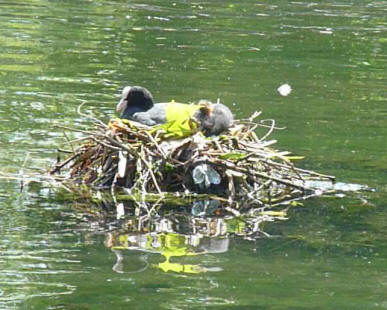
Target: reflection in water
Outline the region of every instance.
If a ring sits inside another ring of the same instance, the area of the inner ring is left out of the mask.
[[[116,256],[117,260],[112,270],[120,273],[124,273],[124,250],[148,252],[161,254],[166,260],[155,265],[164,272],[170,271],[182,273],[199,273],[211,271],[221,271],[222,267],[211,267],[173,262],[173,258],[199,255],[204,254],[220,254],[228,251],[230,235],[242,236],[250,240],[254,240],[263,236],[268,236],[263,229],[264,222],[286,219],[286,211],[267,211],[263,208],[250,210],[248,213],[237,216],[214,216],[222,212],[221,206],[215,203],[201,201],[194,203],[191,209],[191,214],[187,213],[189,209],[184,212],[166,212],[166,215],[151,216],[146,214],[149,208],[143,210],[144,215],[140,214],[141,210],[133,210],[137,217],[128,217],[121,221],[120,228],[108,232],[105,243],[107,247],[112,249]],[[144,271],[149,265],[144,261],[145,266],[141,266],[138,270],[129,272],[137,272]],[[201,217],[193,216],[192,213],[197,213],[200,208]]]

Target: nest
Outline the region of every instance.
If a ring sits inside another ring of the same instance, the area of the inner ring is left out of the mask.
[[[170,124],[154,127],[149,127],[130,121],[119,119],[110,120],[108,126],[95,119],[95,129],[91,131],[68,129],[85,133],[85,137],[71,142],[72,149],[66,159],[57,163],[51,170],[52,175],[65,175],[59,179],[61,184],[72,190],[77,190],[81,184],[93,191],[107,190],[113,195],[120,195],[120,199],[138,201],[170,201],[174,199],[191,198],[215,199],[232,205],[237,208],[241,205],[272,206],[316,194],[316,190],[307,185],[316,180],[333,181],[333,177],[295,167],[291,161],[294,157],[289,156],[289,152],[282,152],[272,148],[276,141],[267,139],[274,128],[274,121],[264,136],[258,137],[254,130],[262,123],[254,121],[261,113],[256,113],[248,119],[234,121],[234,125],[223,135],[212,137],[205,137],[201,132],[183,130],[177,124]],[[75,142],[80,145],[74,147]]]

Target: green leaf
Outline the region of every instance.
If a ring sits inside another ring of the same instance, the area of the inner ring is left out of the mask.
[[[160,125],[154,127],[154,130],[161,130],[164,132],[162,136],[165,138],[182,138],[193,135],[197,130],[197,125],[193,120],[187,119],[182,121],[178,120],[171,121],[164,124]]]
[[[176,168],[175,166],[167,162],[166,161],[165,167],[165,171],[170,172],[175,170]]]
[[[240,160],[245,158],[249,155],[244,153],[239,153],[233,152],[235,153],[229,153],[220,155],[219,158],[221,159]]]
[[[301,160],[305,158],[305,156],[284,156],[285,159],[286,157],[286,159],[291,161],[292,160]]]

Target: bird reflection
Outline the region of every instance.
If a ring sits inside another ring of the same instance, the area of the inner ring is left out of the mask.
[[[112,269],[118,273],[125,273],[142,272],[150,266],[166,272],[184,273],[189,274],[208,272],[221,271],[222,267],[202,265],[202,259],[194,259],[195,256],[210,254],[221,255],[229,250],[230,237],[234,235],[241,236],[248,239],[254,239],[269,236],[262,228],[264,222],[286,219],[286,210],[277,211],[260,209],[250,210],[248,214],[242,214],[238,216],[228,215],[217,216],[219,212],[213,205],[208,203],[200,204],[194,203],[191,209],[185,209],[183,213],[175,209],[174,212],[168,212],[164,215],[153,216],[149,214],[141,215],[141,211],[132,209],[132,216],[128,211],[125,218],[120,220],[120,227],[106,233],[105,246],[111,249],[116,256],[116,262]],[[161,255],[165,259],[161,262],[151,264],[146,261],[152,253]],[[127,254],[134,251],[138,251],[144,255],[140,256],[141,262],[134,262]],[[194,257],[188,260],[194,264],[186,264],[181,260],[185,257]],[[201,216],[194,216],[191,212],[198,212]]]

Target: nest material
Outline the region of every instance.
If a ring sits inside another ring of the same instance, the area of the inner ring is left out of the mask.
[[[111,120],[108,126],[96,121],[96,131],[81,131],[88,135],[80,140],[83,144],[72,150],[70,157],[56,164],[51,173],[60,173],[64,170],[68,171],[67,177],[60,181],[68,187],[75,188],[82,184],[93,190],[108,189],[113,193],[118,189],[124,189],[131,199],[135,200],[148,194],[153,198],[169,196],[207,194],[235,205],[241,202],[262,206],[275,205],[282,202],[313,194],[313,190],[306,183],[311,180],[332,180],[333,177],[298,168],[291,163],[289,153],[277,151],[271,147],[276,141],[266,139],[275,127],[271,125],[267,134],[261,138],[257,137],[255,130],[258,124],[252,121],[260,114],[256,112],[251,118],[234,122],[228,133],[220,136],[205,138],[201,132],[182,132],[175,129],[180,126],[170,126],[148,127],[134,122],[118,119]],[[200,169],[202,182],[194,175]]]

